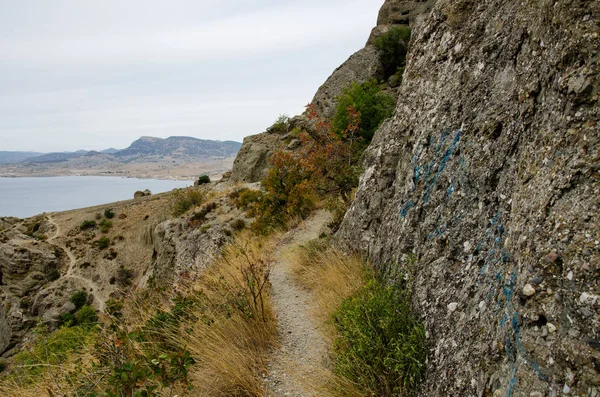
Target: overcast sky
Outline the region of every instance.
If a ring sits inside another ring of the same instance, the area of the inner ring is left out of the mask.
[[[62,151],[84,149],[124,148],[143,135],[163,137],[183,135],[206,139],[241,141],[244,136],[262,132],[281,114],[298,115],[333,70],[363,46],[376,19],[382,0],[84,0],[0,0],[0,150]]]

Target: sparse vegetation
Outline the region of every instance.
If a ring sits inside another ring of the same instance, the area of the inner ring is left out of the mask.
[[[231,228],[235,231],[238,232],[245,229],[246,227],[246,222],[242,219],[236,219],[230,222],[230,224]]]
[[[115,278],[115,282],[117,282],[120,286],[124,287],[129,286],[132,284],[132,278],[134,277],[134,273],[131,269],[125,268],[125,267],[121,265],[117,271]]]

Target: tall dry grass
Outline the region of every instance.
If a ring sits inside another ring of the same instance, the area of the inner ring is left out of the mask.
[[[371,274],[370,269],[362,258],[357,255],[346,254],[334,248],[325,240],[314,240],[290,253],[287,258],[290,262],[297,282],[312,293],[314,310],[313,314],[319,323],[320,329],[330,348],[336,337],[336,330],[332,318],[335,311],[339,308],[342,301],[351,296],[363,286]],[[357,386],[350,381],[337,375],[328,367],[315,368],[315,375],[309,381],[321,397],[364,397]]]
[[[269,353],[277,344],[277,332],[276,321],[271,308],[268,279],[272,254],[279,235],[259,238],[246,231],[238,235],[235,241],[226,247],[215,264],[194,280],[183,281],[172,288],[160,290],[146,290],[127,296],[118,314],[106,317],[106,321],[88,346],[68,352],[66,360],[50,365],[40,360],[41,376],[30,377],[24,382],[18,368],[8,369],[13,372],[0,381],[0,396],[64,396],[69,395],[86,396],[118,391],[115,395],[128,395],[149,386],[155,387],[160,396],[263,396],[261,374],[265,372]],[[176,357],[181,352],[188,352],[194,363],[187,368],[187,375],[181,380],[164,385],[163,378],[154,378],[148,375],[123,386],[115,386],[115,374],[131,363],[151,374],[157,360],[169,367],[169,360],[160,356]]]

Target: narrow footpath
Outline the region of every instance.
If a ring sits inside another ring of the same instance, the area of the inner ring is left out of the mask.
[[[270,278],[272,285],[272,299],[275,313],[278,320],[278,329],[282,342],[281,348],[274,352],[269,365],[269,373],[265,378],[266,396],[271,397],[287,396],[298,397],[314,397],[316,393],[311,385],[310,379],[314,377],[319,369],[324,367],[327,359],[327,345],[312,316],[311,294],[294,282],[291,265],[285,258],[290,252],[311,240],[318,238],[331,218],[329,213],[325,211],[319,211],[286,235],[277,250]]]

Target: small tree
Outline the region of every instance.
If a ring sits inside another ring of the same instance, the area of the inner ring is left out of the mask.
[[[198,179],[198,185],[201,185],[206,184],[211,182],[211,181],[208,175],[201,175]]]
[[[395,74],[401,69],[404,69],[408,45],[410,38],[411,32],[410,28],[403,26],[397,26],[392,28],[388,31],[375,39],[374,44],[378,51],[383,73],[383,78],[386,79]]]

